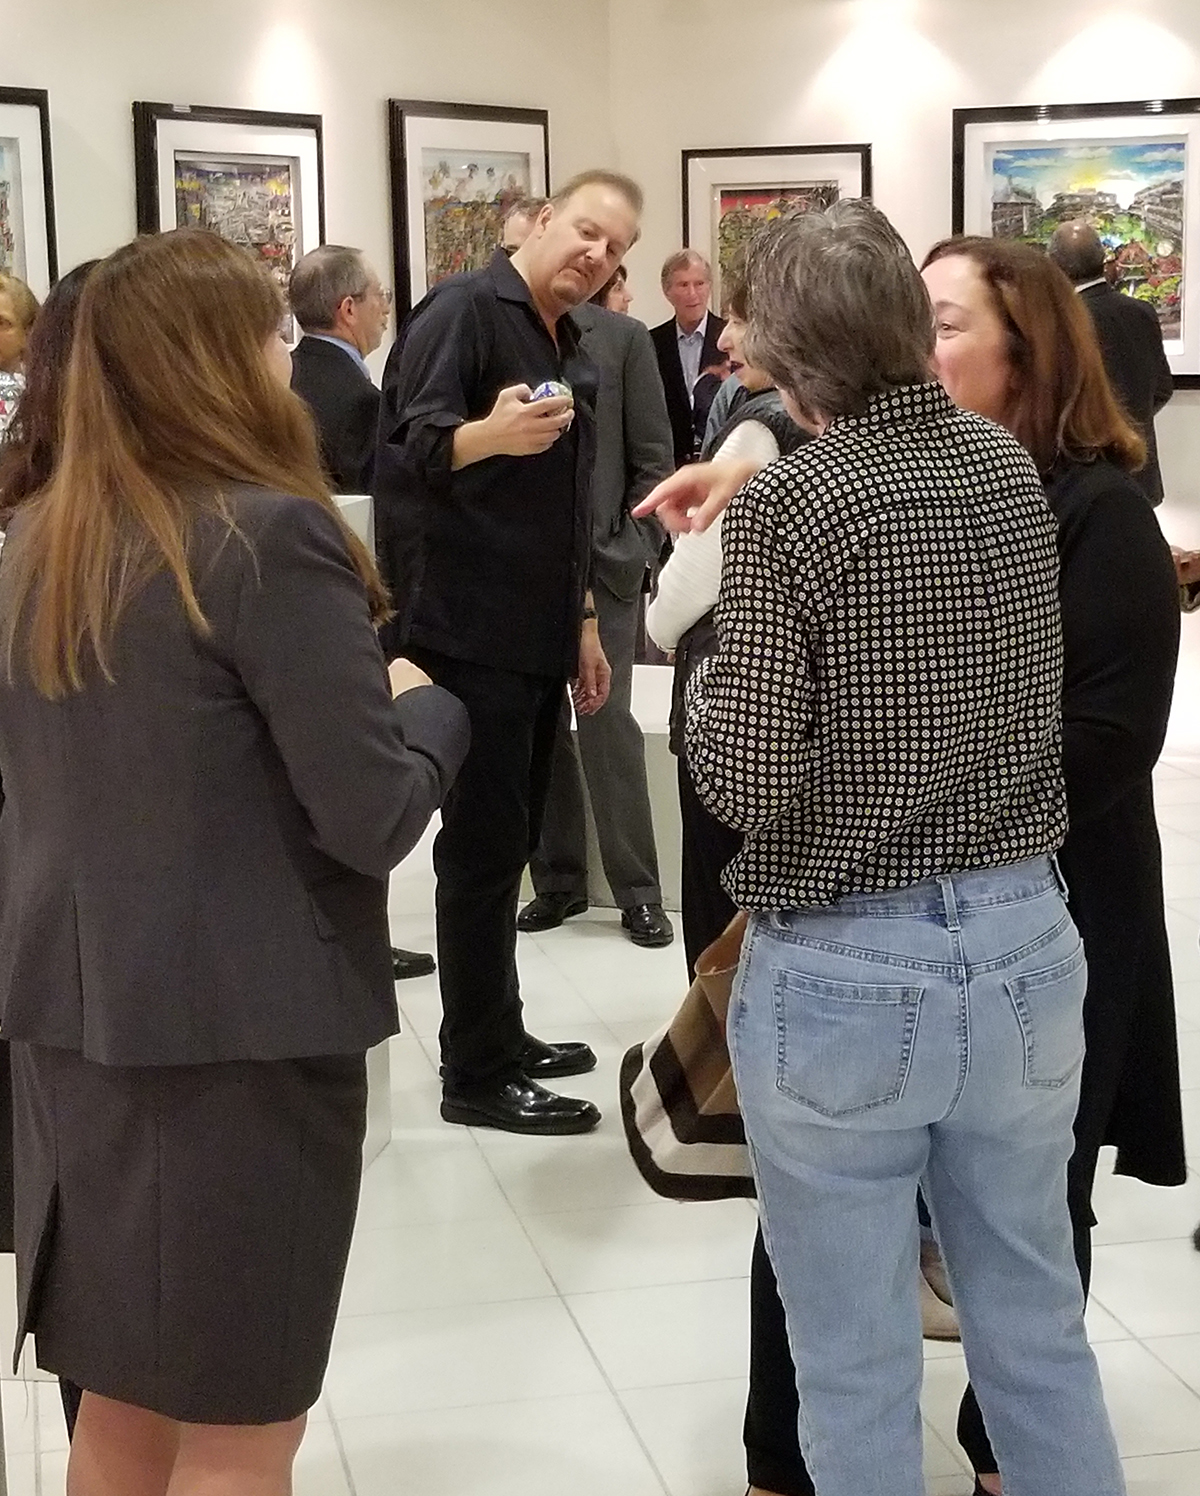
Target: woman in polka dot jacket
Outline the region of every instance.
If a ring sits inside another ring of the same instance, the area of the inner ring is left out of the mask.
[[[717,654],[698,669],[688,693],[687,747],[699,797],[746,841],[724,878],[730,895],[753,914],[730,1014],[730,1046],[756,1174],[763,1228],[786,1309],[799,1386],[801,1443],[820,1496],[923,1496],[915,1190],[922,1184],[947,1261],[966,1351],[1002,1473],[1014,1492],[1120,1496],[1125,1486],[1084,1321],[1064,1186],[1083,1057],[1084,955],[1053,857],[1068,823],[1061,757],[1062,643],[1054,521],[1034,461],[1008,431],[956,406],[928,374],[934,338],[928,298],[907,251],[884,217],[865,203],[769,224],[750,245],[748,358],[773,376],[790,411],[820,438],[749,480],[724,515]]]

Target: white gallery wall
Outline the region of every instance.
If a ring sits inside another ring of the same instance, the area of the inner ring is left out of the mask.
[[[620,166],[642,181],[649,195],[644,238],[630,258],[636,313],[652,324],[669,312],[657,289],[657,266],[680,241],[680,151],[686,147],[868,142],[873,146],[875,196],[918,254],[951,229],[951,112],[955,107],[1200,95],[1200,0],[710,0],[358,0],[85,0],[0,0],[0,84],[50,89],[61,265],[105,252],[135,232],[131,102],[136,99],[321,113],[325,124],[327,236],[363,246],[388,280],[391,262],[384,100],[393,96],[548,108],[554,180],[597,162]],[[1171,537],[1200,544],[1200,392],[1183,392],[1159,418],[1170,503],[1166,519]]]
[[[544,108],[550,110],[552,170],[559,179],[614,154],[609,128],[608,18],[605,0],[555,0],[552,22],[536,0],[197,0],[0,0],[0,85],[49,89],[61,269],[112,249],[136,233],[131,105],[134,100],[322,114],[324,123],[327,240],[363,246],[388,285],[392,278],[386,99],[417,98]]]
[[[656,268],[681,235],[680,151],[685,148],[868,142],[873,146],[874,196],[918,256],[951,229],[951,116],[953,108],[1200,96],[1200,0],[799,0],[610,0],[613,125],[620,164],[645,184],[649,206],[633,275],[634,312],[653,324],[670,313],[658,290]],[[1173,540],[1200,545],[1200,391],[1178,393],[1157,425],[1170,503],[1163,522]]]

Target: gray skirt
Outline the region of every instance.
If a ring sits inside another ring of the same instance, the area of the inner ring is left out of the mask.
[[[296,1418],[317,1400],[323,1382],[355,1217],[366,1111],[365,1057],[356,1056],[167,1067],[110,1067],[89,1062],[73,1051],[12,1043],[18,1320],[16,1357],[28,1333],[35,1336],[38,1365],[90,1391],[192,1424],[266,1424]]]

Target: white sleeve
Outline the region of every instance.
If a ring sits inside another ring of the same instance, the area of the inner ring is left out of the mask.
[[[656,594],[646,611],[646,630],[659,648],[670,651],[675,648],[683,634],[717,603],[721,574],[721,521],[719,517],[707,530],[700,533],[686,532],[677,538],[671,555],[659,576]],[[780,451],[772,432],[758,421],[748,420],[738,425],[715,454],[713,460],[754,460],[761,468],[778,459]]]

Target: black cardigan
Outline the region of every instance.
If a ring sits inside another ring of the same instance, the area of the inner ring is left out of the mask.
[[[1059,525],[1060,583],[1064,636],[1063,759],[1071,825],[1060,855],[1072,912],[1084,942],[1089,974],[1085,1011],[1087,1049],[1076,1129],[1077,1155],[1089,1159],[1105,1143],[1117,1146],[1117,1170],[1163,1186],[1182,1183],[1186,1176],[1173,993],[1165,917],[1160,846],[1154,813],[1151,772],[1163,747],[1172,695],[1179,640],[1178,596],[1171,555],[1150,506],[1133,481],[1108,462],[1060,465],[1047,479],[1047,495]]]

